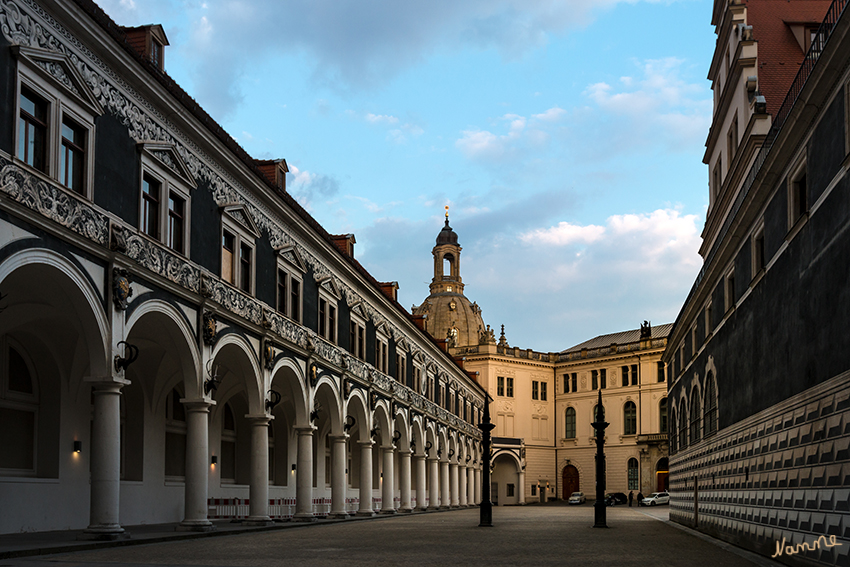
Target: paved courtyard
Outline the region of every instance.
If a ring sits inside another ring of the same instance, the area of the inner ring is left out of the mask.
[[[487,565],[491,566],[542,565],[615,565],[619,567],[655,565],[677,566],[716,565],[731,567],[775,564],[769,561],[735,551],[665,522],[668,508],[646,509],[619,507],[608,509],[608,529],[593,529],[593,507],[588,505],[578,507],[556,506],[503,507],[494,509],[494,528],[478,528],[478,508],[457,511],[367,520],[353,520],[334,524],[297,526],[273,531],[121,547],[35,557],[0,560],[0,567],[61,567],[121,565],[140,566],[192,565],[197,566],[341,565],[351,566],[400,565]]]

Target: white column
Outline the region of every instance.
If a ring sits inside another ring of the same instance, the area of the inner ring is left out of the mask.
[[[427,506],[426,465],[426,456],[423,454],[417,454],[415,457],[416,470],[417,510],[425,510]]]
[[[442,461],[441,464],[440,478],[441,482],[441,491],[440,508],[446,509],[450,507],[451,500],[450,487],[450,482],[449,465],[448,461]]]
[[[482,502],[482,468],[480,463],[476,466],[475,473],[475,501],[478,505]]]
[[[468,506],[467,489],[468,470],[466,466],[461,466],[458,471],[459,475],[459,504],[462,508]]]
[[[450,465],[450,477],[451,507],[459,507],[459,488],[458,467],[457,463],[452,462]]]
[[[373,516],[374,512],[372,508],[372,448],[373,442],[371,441],[358,441],[361,449],[360,484],[360,507],[356,514],[358,516]]]
[[[346,510],[346,455],[346,443],[349,435],[330,435],[332,446],[332,505],[331,516],[337,518],[346,518],[349,516]]]
[[[208,508],[207,504],[209,471],[208,425],[210,402],[202,400],[193,401],[181,400],[185,409],[187,426],[184,504],[184,519],[176,529],[180,531],[215,531],[215,526],[207,518]]]
[[[268,525],[272,523],[268,513],[268,491],[269,481],[268,452],[268,425],[271,417],[265,415],[255,416],[245,416],[252,427],[251,431],[250,486],[249,490],[250,514],[245,521],[245,525]]]
[[[400,491],[400,512],[411,512],[413,508],[411,502],[411,452],[408,450],[403,450],[399,452],[399,459],[400,469],[399,473]]]
[[[477,503],[475,499],[475,470],[473,466],[467,466],[467,474],[468,478],[467,483],[467,493],[468,491],[467,500],[469,505],[472,506],[476,505]]]
[[[296,427],[295,429],[298,435],[297,448],[296,493],[296,512],[292,519],[298,521],[316,521],[312,508],[313,464],[313,443],[314,427]]]
[[[120,379],[115,381],[93,382],[94,408],[91,441],[90,482],[90,523],[87,529],[81,534],[80,539],[118,539],[127,537],[119,522],[120,468],[120,401],[121,389],[130,382]]]
[[[396,514],[393,501],[394,493],[394,464],[393,457],[394,447],[392,445],[381,447],[383,454],[382,489],[382,501],[381,514]]]
[[[521,470],[518,474],[518,504],[526,504],[525,487],[525,472]],[[547,497],[548,499],[548,492]]]
[[[430,510],[434,510],[439,509],[439,462],[437,458],[429,458],[431,475],[430,477],[429,498],[430,500],[428,508]]]

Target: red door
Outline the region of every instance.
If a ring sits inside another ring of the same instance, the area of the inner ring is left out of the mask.
[[[575,466],[571,465],[567,465],[563,470],[562,482],[563,486],[563,493],[562,497],[565,501],[574,492],[580,492],[579,473]]]

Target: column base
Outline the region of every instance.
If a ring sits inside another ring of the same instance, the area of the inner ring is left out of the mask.
[[[350,514],[346,512],[342,511],[344,512],[331,512],[328,517],[334,519],[348,519],[350,518]]]
[[[398,513],[396,509],[385,509],[387,510],[382,509],[380,512],[380,514],[385,515],[393,515]]]
[[[443,510],[447,510],[450,509],[450,506],[446,505],[445,506],[441,506],[437,509]]]
[[[181,532],[211,532],[216,531],[217,527],[208,520],[195,520],[193,521],[185,521],[176,527],[174,531]]]
[[[375,512],[371,510],[359,510],[355,513],[357,517],[371,517],[375,516]]]
[[[313,513],[309,512],[300,512],[302,513],[297,513],[293,516],[292,521],[305,523],[310,522],[315,522],[319,520]]]
[[[425,509],[428,511],[434,511],[442,509],[438,506],[429,506]]]
[[[126,539],[130,539],[130,534],[118,525],[113,526],[105,526],[89,527],[77,536],[77,540],[86,541],[113,541]]]
[[[406,507],[408,508],[403,508],[399,509],[399,512],[402,513],[411,513],[415,510],[411,507]]]
[[[250,516],[243,521],[243,525],[250,526],[270,526],[274,524],[270,517],[266,516],[262,516],[256,517]]]

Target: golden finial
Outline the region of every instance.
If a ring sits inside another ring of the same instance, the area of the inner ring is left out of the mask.
[[[445,215],[446,219],[448,219],[449,213],[449,207],[447,204],[445,207]]]

